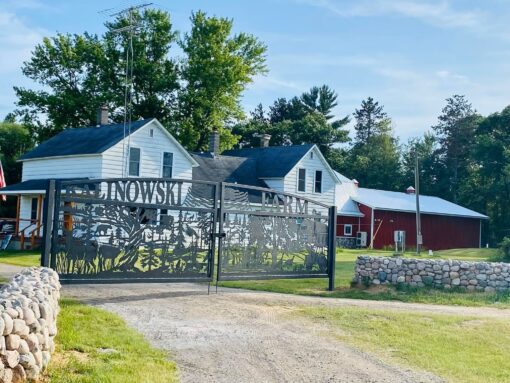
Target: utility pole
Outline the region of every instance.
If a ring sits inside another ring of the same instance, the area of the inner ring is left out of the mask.
[[[134,12],[138,10],[152,5],[152,3],[141,3],[141,4],[130,6],[117,12],[109,14],[109,16],[118,18],[123,17],[127,18],[127,26],[111,30],[112,33],[119,34],[125,32],[129,32],[126,49],[125,68],[124,116],[124,120],[123,122],[124,128],[122,166],[122,171],[123,177],[127,177],[130,146],[132,114],[132,99],[133,77],[134,50],[133,45],[133,36],[139,25],[135,23],[134,16]],[[101,12],[109,12],[115,8],[111,8]],[[126,137],[128,137],[128,142],[126,148]]]
[[[416,252],[419,256],[421,251],[421,246],[423,242],[421,231],[420,205],[419,196],[420,195],[419,190],[419,163],[418,152],[419,151],[415,150],[415,185],[416,207]]]

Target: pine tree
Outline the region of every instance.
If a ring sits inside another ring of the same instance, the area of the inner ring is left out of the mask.
[[[386,126],[383,122],[387,118],[387,114],[383,110],[383,106],[373,100],[371,96],[367,100],[363,100],[360,109],[356,109],[353,114],[356,121],[354,128],[356,132],[355,145],[364,145],[368,143],[371,137],[375,134],[380,133],[380,129]]]

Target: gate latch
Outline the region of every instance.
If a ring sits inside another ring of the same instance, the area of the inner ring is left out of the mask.
[[[216,238],[224,238],[226,237],[226,233],[224,232],[220,232],[222,233],[212,233],[212,236]]]

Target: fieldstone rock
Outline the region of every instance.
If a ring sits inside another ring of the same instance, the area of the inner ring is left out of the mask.
[[[22,339],[21,338],[19,346],[17,351],[18,351],[20,355],[26,354],[30,353],[30,350],[28,345],[26,341]]]
[[[9,334],[5,339],[6,346],[7,350],[12,350],[10,351],[16,350],[19,348],[20,342],[21,339],[19,335],[13,334]]]
[[[4,324],[3,336],[9,335],[12,331],[13,327],[13,319],[6,313],[2,313],[2,317]]]
[[[34,357],[31,353],[29,353],[27,354],[20,355],[20,358],[19,363],[26,369],[30,369],[37,365]]]
[[[42,370],[45,370],[49,363],[51,356],[50,352],[48,351],[43,351],[42,354],[42,363],[43,367]]]
[[[455,286],[459,286],[461,281],[460,282],[460,278],[455,278],[451,280],[451,284]]]
[[[32,353],[32,354],[34,357],[36,364],[38,367],[42,367],[42,351],[38,350]]]
[[[23,383],[26,381],[27,377],[24,369],[22,365],[19,364],[13,368],[12,371],[13,372],[12,383]]]
[[[9,367],[10,368],[14,368],[19,362],[19,354],[17,351],[13,350],[7,350],[4,356],[2,356],[2,360],[4,363],[4,365]]]
[[[1,381],[4,383],[12,383],[13,379],[13,373],[12,369],[8,368],[5,368],[1,374]]]
[[[28,327],[23,319],[14,319],[13,322],[13,328],[12,332],[21,336],[28,336],[29,332],[29,328]]]
[[[25,370],[27,377],[28,380],[31,381],[38,381],[40,374],[40,368],[36,365],[34,365],[29,368],[26,368]]]
[[[36,321],[36,318],[34,313],[30,308],[26,307],[24,308],[23,309],[23,317],[26,324],[26,325],[30,325]]]

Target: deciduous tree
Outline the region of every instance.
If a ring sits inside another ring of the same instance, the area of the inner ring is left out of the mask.
[[[255,75],[265,72],[265,45],[253,36],[245,33],[232,34],[233,20],[217,17],[207,17],[204,12],[196,12],[191,17],[192,31],[185,34],[180,42],[180,46],[186,55],[182,68],[181,79],[184,84],[179,93],[179,105],[178,134],[180,139],[186,146],[195,150],[205,149],[210,132],[214,130],[220,130],[222,140],[229,140],[230,130],[225,129],[227,123],[243,118],[243,111],[240,104],[240,96]]]

